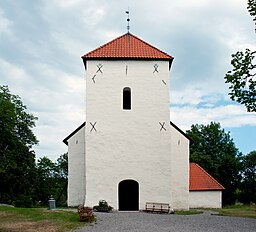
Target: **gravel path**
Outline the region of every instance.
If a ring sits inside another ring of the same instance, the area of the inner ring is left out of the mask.
[[[118,232],[122,231],[133,232],[173,232],[171,231],[180,232],[194,232],[192,231],[201,232],[256,232],[256,219],[233,217],[211,215],[212,212],[206,211],[202,214],[192,215],[177,215],[173,214],[169,215],[165,214],[156,214],[133,212],[129,212],[99,213],[95,213],[97,218],[97,222],[90,225],[75,231],[78,232],[103,232]]]

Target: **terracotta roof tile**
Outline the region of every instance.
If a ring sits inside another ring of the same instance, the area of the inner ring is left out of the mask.
[[[104,58],[127,59],[162,59],[171,61],[174,58],[166,53],[165,53],[142,40],[130,33],[127,33],[107,43],[92,51],[88,53],[81,57],[85,60],[90,59]]]
[[[189,189],[190,191],[206,190],[204,191],[211,190],[222,190],[225,188],[219,183],[209,174],[201,167],[198,164],[194,163],[190,163],[190,172],[189,185]]]

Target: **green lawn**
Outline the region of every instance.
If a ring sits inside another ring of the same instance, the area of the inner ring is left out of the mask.
[[[221,209],[208,209],[208,210],[217,212],[219,213],[215,215],[222,216],[230,216],[241,217],[256,218],[256,205],[231,205],[233,206],[228,206],[224,207]],[[191,209],[188,211],[175,211],[175,214],[182,215],[184,215],[199,214],[203,212],[199,209]]]
[[[77,212],[72,212],[61,210],[54,210],[52,211],[47,209],[39,208],[20,208],[0,206],[0,232],[22,231],[21,232],[38,230],[39,231],[62,232],[70,231],[71,229],[80,227],[86,224],[83,222],[79,222],[79,216]]]
[[[187,211],[175,211],[175,214],[180,215],[188,215],[199,214],[204,213],[202,211],[198,210],[192,210],[194,209]]]
[[[221,209],[214,210],[220,213],[218,214],[221,216],[230,216],[243,217],[256,218],[256,205],[234,205],[232,206],[227,206]]]

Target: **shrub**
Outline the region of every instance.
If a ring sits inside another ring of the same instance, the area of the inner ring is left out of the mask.
[[[18,207],[22,207],[29,208],[33,207],[33,201],[30,196],[23,195],[19,195],[14,202],[14,206]]]

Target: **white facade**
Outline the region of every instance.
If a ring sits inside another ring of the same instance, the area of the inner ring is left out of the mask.
[[[190,191],[189,196],[189,207],[192,208],[222,208],[222,191]]]
[[[78,131],[75,131],[75,133],[67,139],[68,147],[68,203],[67,201],[68,206],[77,206],[83,203],[85,199],[85,181],[86,183],[85,176],[85,127],[81,126]]]
[[[138,210],[143,210],[147,201],[169,203],[173,209],[188,209],[189,205],[188,200],[189,165],[188,161],[189,153],[189,141],[180,130],[170,123],[169,114],[169,61],[117,60],[110,61],[104,60],[88,60],[86,66],[86,126],[80,127],[65,139],[68,145],[69,167],[68,206],[75,206],[83,203],[91,207],[97,204],[102,198],[116,209],[121,209],[122,193],[121,186],[122,181],[131,180],[138,185]],[[124,88],[129,88],[131,93],[131,110],[123,109],[123,92]]]
[[[118,61],[88,60],[87,64],[86,83],[86,119],[87,123],[85,135],[86,141],[86,191],[85,204],[89,206],[96,205],[101,198],[108,201],[115,209],[119,209],[118,194],[118,186],[121,181],[130,179],[139,182],[139,209],[144,209],[146,201],[165,202],[170,203],[174,209],[188,209],[188,139],[176,132],[171,135],[172,128],[169,122],[169,61]],[[131,110],[124,110],[122,105],[123,97],[123,90],[128,86],[131,90]],[[178,174],[175,170],[179,161],[182,166]],[[178,140],[182,141],[180,147],[175,146]],[[158,72],[154,72],[155,63],[158,67]],[[178,188],[179,193],[175,194]],[[100,72],[98,67],[102,67]]]
[[[172,200],[172,205],[174,209],[188,209],[189,204],[189,200],[188,196],[189,192],[189,140],[183,134],[175,125],[171,124],[170,132],[171,134],[171,153],[170,151],[171,157],[171,165],[172,179],[171,177],[172,182],[171,186]]]

